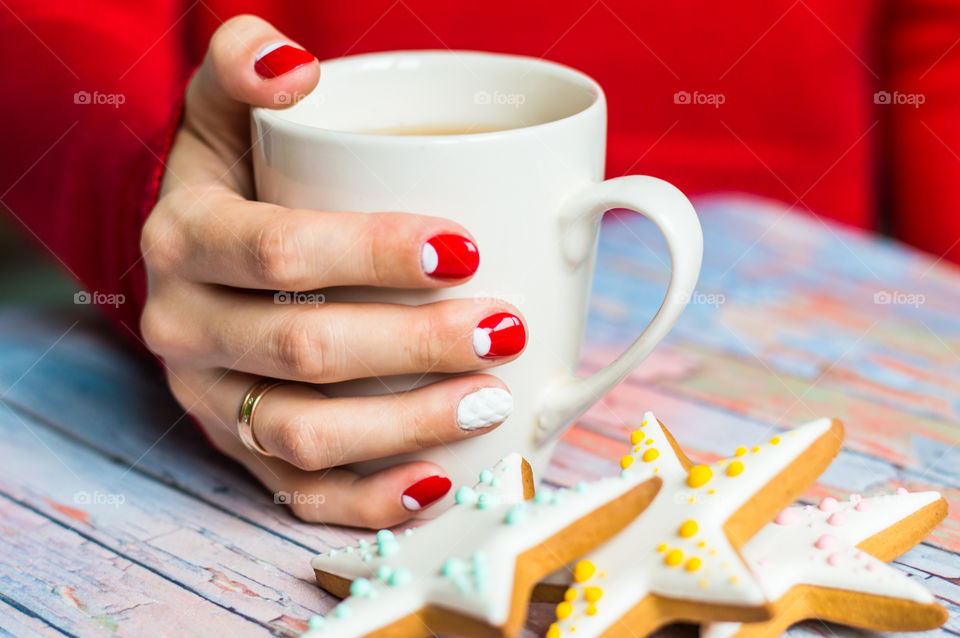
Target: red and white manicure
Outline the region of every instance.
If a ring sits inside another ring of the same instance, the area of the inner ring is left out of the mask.
[[[433,475],[420,480],[406,489],[401,496],[402,505],[409,511],[418,511],[434,503],[448,493],[452,484],[449,478],[438,475]]]
[[[421,265],[424,272],[430,276],[447,279],[459,279],[467,277],[475,273],[479,263],[479,254],[476,244],[468,238],[454,234],[441,234],[430,238],[423,246],[421,250]]]
[[[526,341],[526,334],[524,326],[519,317],[510,313],[500,312],[489,316],[482,320],[473,331],[473,346],[477,355],[484,358],[491,358],[509,356],[519,353],[524,348]]]
[[[271,79],[285,74],[295,69],[310,63],[316,59],[313,55],[302,49],[283,42],[279,42],[266,46],[257,54],[254,66],[256,73],[266,79]]]

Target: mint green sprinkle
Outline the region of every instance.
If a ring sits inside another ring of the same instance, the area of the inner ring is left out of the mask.
[[[314,630],[323,630],[326,626],[326,620],[322,616],[314,614],[310,617],[308,621],[308,625],[309,629]]]
[[[361,597],[372,598],[374,590],[371,582],[365,578],[357,578],[351,583],[350,590],[350,594],[354,596]]]
[[[345,603],[340,603],[334,610],[334,617],[342,619],[349,618],[352,613],[352,609]]]
[[[358,547],[362,549],[370,546],[370,542],[368,540],[364,539],[360,539],[358,542]]]
[[[566,498],[568,490],[561,488],[556,491],[553,496],[552,503],[555,505],[562,505]]]
[[[477,550],[472,554],[471,559],[473,570],[474,582],[476,591],[481,592],[485,590],[487,586],[489,572],[486,553],[481,550]]]
[[[391,586],[402,586],[410,583],[413,579],[413,575],[410,569],[399,567],[394,570],[389,579],[388,584]]]
[[[625,469],[620,471],[620,478],[626,480],[630,479],[634,475],[629,470]]]
[[[551,502],[553,498],[553,492],[547,488],[543,488],[535,493],[534,502],[538,504],[547,504]]]
[[[455,494],[455,502],[458,504],[466,504],[470,505],[476,502],[477,498],[474,490],[466,486],[461,486]]]
[[[407,536],[411,536],[414,532],[415,531],[411,528],[406,528],[404,531],[404,535]]]
[[[356,549],[352,546],[348,546],[345,548],[345,552],[349,554],[354,552],[355,550]]]
[[[525,521],[527,517],[526,507],[522,504],[518,504],[511,507],[506,514],[505,521],[507,525],[516,525]]]
[[[386,582],[390,579],[393,571],[393,568],[387,565],[381,565],[377,570],[376,575],[379,580]]]
[[[446,577],[451,577],[462,572],[466,569],[466,565],[462,559],[455,557],[449,557],[444,562],[442,566],[442,575]]]
[[[490,492],[485,492],[480,494],[477,500],[477,505],[479,509],[488,509],[496,506],[498,501],[496,495]]]
[[[500,477],[496,476],[494,476],[490,481],[490,486],[493,487],[498,487],[500,486],[502,482]]]
[[[587,491],[590,485],[585,481],[580,480],[574,487],[574,490],[579,493],[582,493]]]

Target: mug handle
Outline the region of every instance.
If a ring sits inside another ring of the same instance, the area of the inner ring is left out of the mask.
[[[631,345],[610,364],[588,377],[581,379],[569,373],[558,379],[546,389],[539,412],[537,442],[541,443],[555,436],[628,375],[668,333],[693,294],[701,267],[703,240],[701,227],[694,208],[680,190],[665,181],[647,176],[625,176],[594,184],[567,202],[561,215],[561,251],[570,268],[579,267],[588,257],[594,245],[597,227],[604,212],[616,208],[623,208],[642,215],[651,220],[664,236],[671,257],[672,271],[666,295],[654,318]]]

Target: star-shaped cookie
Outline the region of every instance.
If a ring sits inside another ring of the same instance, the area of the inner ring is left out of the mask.
[[[762,446],[738,448],[734,457],[708,465],[694,465],[681,451],[673,438],[651,412],[646,413],[640,428],[631,434],[632,456],[623,458],[623,466],[651,466],[664,485],[644,512],[623,531],[578,562],[568,589],[540,585],[535,599],[543,600],[553,594],[557,604],[557,622],[550,626],[547,638],[584,638],[620,636],[634,638],[647,635],[658,627],[676,621],[763,620],[771,617],[766,598],[736,550],[817,479],[841,447],[843,426],[836,420],[821,419],[775,437]]]
[[[726,622],[705,625],[700,633],[703,638],[764,638],[778,636],[791,625],[804,619],[813,618],[882,631],[922,631],[940,626],[947,618],[946,611],[925,588],[901,572],[885,564],[922,540],[947,514],[946,502],[935,492],[898,494],[839,502],[828,496],[818,506],[788,507],[759,532],[742,548],[741,553],[765,593],[774,603],[774,618],[766,622],[745,624]]]
[[[456,491],[456,505],[420,528],[396,535],[385,529],[377,533],[376,541],[316,556],[312,561],[318,582],[328,591],[347,598],[324,619],[313,617],[307,637],[336,636],[431,636],[438,633],[465,636],[513,636],[520,630],[526,615],[530,593],[538,580],[600,544],[622,529],[648,505],[662,483],[652,472],[629,472],[566,490],[539,490],[534,497],[529,465],[516,453],[481,473],[478,485]]]

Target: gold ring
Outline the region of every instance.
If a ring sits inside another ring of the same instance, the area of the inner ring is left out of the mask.
[[[272,379],[262,379],[248,389],[242,400],[238,415],[237,424],[238,436],[246,448],[255,453],[268,457],[274,456],[260,445],[253,431],[253,420],[256,409],[263,397],[270,391],[285,382]]]

